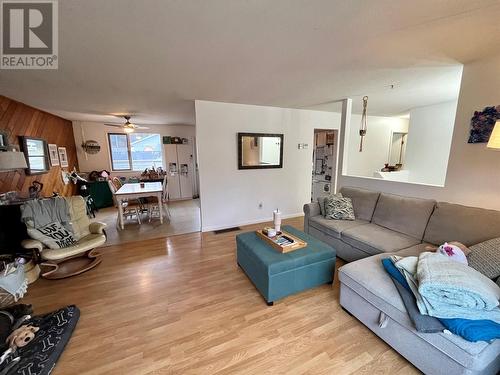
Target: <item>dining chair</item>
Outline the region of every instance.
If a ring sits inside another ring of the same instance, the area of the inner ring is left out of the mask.
[[[163,178],[162,185],[162,198],[160,204],[162,204],[162,207],[168,219],[172,218],[171,217],[168,205],[168,184],[167,177],[166,174]],[[149,204],[148,217],[149,215],[149,222],[151,222],[151,220],[155,215],[157,213],[159,217],[159,210],[158,201],[156,200]]]
[[[115,207],[118,207],[118,204],[121,204],[123,211],[123,215],[124,219],[131,218],[134,216],[136,217],[139,224],[141,224],[141,219],[140,217],[141,209],[139,205],[132,205],[126,200],[118,200],[116,196],[117,189],[115,184],[113,180],[108,180],[108,184],[112,194]],[[119,227],[120,216],[120,212],[118,209],[117,223],[115,224]]]

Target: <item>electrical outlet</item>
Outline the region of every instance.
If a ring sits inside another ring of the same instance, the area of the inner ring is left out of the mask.
[[[261,202],[259,202],[258,207],[260,209],[264,208],[263,207],[263,203]]]

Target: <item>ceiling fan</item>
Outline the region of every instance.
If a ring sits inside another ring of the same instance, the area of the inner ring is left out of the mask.
[[[145,130],[150,129],[147,127],[139,126],[135,124],[130,122],[131,115],[125,115],[123,116],[126,121],[124,124],[120,125],[121,124],[116,124],[106,123],[103,125],[107,126],[118,127],[122,129],[126,133],[131,133],[135,131],[136,130]]]

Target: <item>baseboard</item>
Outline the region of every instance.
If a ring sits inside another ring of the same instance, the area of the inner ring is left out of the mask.
[[[250,221],[238,222],[234,222],[222,225],[204,226],[202,226],[202,232],[208,232],[216,230],[224,229],[233,227],[238,226],[242,227],[241,226],[257,224],[261,223],[272,222],[273,218],[271,217],[267,219],[259,219]],[[286,219],[305,216],[304,215],[305,214],[302,212],[290,214],[284,215],[282,215],[282,219]]]

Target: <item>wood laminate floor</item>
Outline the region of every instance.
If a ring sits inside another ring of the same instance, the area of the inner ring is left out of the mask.
[[[54,371],[53,375],[82,374],[411,374],[418,372],[413,366],[354,318],[340,309],[338,281],[278,301],[273,307],[268,307],[246,276],[235,264],[235,232],[217,235],[210,233],[195,233],[159,239],[153,239],[104,248],[104,260],[100,266],[80,276],[58,281],[39,280],[30,287],[25,303],[33,303],[36,313],[48,312],[64,305],[75,304],[81,309],[81,318],[75,332]],[[302,230],[302,217],[285,221]],[[263,225],[257,225],[243,228],[249,231]]]

